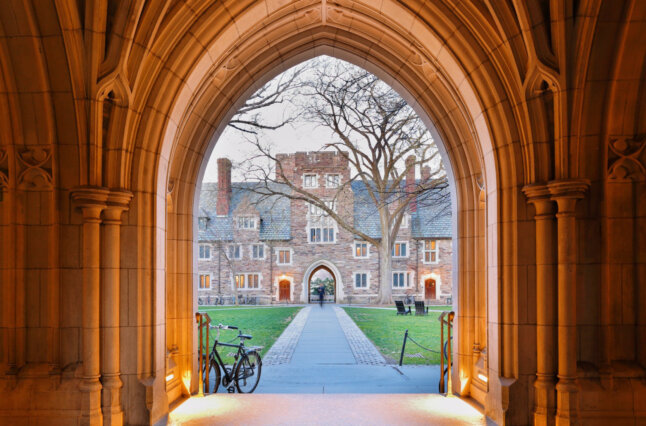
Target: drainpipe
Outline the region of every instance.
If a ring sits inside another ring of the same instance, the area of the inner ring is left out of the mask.
[[[221,247],[221,243],[219,240],[217,244],[218,250],[218,295],[221,296]]]
[[[415,289],[416,287],[416,292],[419,293],[419,277],[420,279],[419,272],[419,242],[421,242],[417,239],[414,239],[415,245],[415,262],[416,260],[415,267],[415,278],[416,282]]]
[[[269,279],[270,291],[270,304],[272,304],[273,294],[273,247],[270,242],[268,245],[269,251],[269,257],[268,255],[269,263],[269,275],[270,281]]]

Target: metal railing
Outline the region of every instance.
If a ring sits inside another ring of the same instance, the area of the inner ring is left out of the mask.
[[[451,376],[452,356],[452,338],[451,334],[453,322],[455,315],[453,311],[449,312],[443,312],[438,319],[441,324],[440,369],[441,375],[439,385],[439,393],[445,393],[445,381],[444,376],[447,374],[446,392],[448,396],[452,395],[452,380]],[[444,328],[446,324],[447,330],[447,338],[445,344],[444,335]],[[444,367],[445,357],[447,358],[447,364],[446,371]]]
[[[208,354],[209,350],[209,326],[211,322],[210,316],[206,313],[195,312],[195,315],[198,326],[199,338],[198,351],[198,396],[204,396],[204,385],[206,385],[206,389],[210,389],[209,384]],[[203,377],[203,372],[206,372],[206,378]]]

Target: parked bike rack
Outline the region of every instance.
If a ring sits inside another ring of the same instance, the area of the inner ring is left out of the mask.
[[[199,333],[198,372],[198,396],[204,396],[204,386],[206,383],[206,388],[209,389],[209,383],[208,364],[208,358],[207,354],[209,349],[209,326],[211,322],[210,316],[206,313],[195,312],[195,315]],[[204,384],[203,371],[207,371],[206,382]],[[203,352],[203,347],[206,348]]]
[[[447,388],[446,392],[448,397],[452,395],[452,380],[451,376],[452,356],[452,343],[451,333],[453,321],[455,314],[452,310],[451,312],[443,312],[438,319],[441,323],[441,339],[440,354],[441,352],[440,361],[441,375],[439,385],[439,393],[445,393],[444,366],[445,355],[447,358]],[[445,344],[444,340],[444,326],[447,325],[447,340]],[[443,350],[448,346],[448,351]]]

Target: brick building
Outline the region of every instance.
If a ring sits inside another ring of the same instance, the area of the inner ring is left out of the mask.
[[[211,304],[223,296],[228,303],[236,296],[255,296],[260,303],[304,303],[310,300],[312,277],[319,271],[326,271],[334,278],[334,290],[325,299],[346,303],[375,303],[379,298],[379,251],[368,242],[360,240],[314,206],[300,200],[292,200],[278,195],[262,196],[253,190],[253,183],[231,183],[231,162],[221,157],[218,161],[218,183],[203,183],[200,197],[199,234],[199,276],[198,299],[201,304]],[[446,303],[451,296],[451,278],[452,255],[450,201],[448,195],[432,203],[412,202],[404,219],[393,249],[392,271],[393,299],[410,295],[431,304]],[[326,200],[335,212],[372,238],[379,238],[381,234],[376,209],[361,181],[348,184],[350,170],[347,158],[334,152],[279,154],[278,158],[284,169],[292,173],[290,180]],[[406,178],[408,186],[415,181],[414,169]],[[287,186],[275,184],[274,189],[287,191]],[[423,179],[429,169],[421,170]]]

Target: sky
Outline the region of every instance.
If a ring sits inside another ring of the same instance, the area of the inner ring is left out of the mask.
[[[300,151],[318,151],[327,143],[337,138],[330,129],[304,120],[299,121],[288,124],[278,129],[262,132],[262,138],[263,144],[272,144],[272,153],[292,153]],[[232,182],[244,182],[243,169],[236,167],[236,162],[252,157],[258,151],[248,140],[248,136],[231,127],[227,127],[216,143],[206,168],[203,180],[205,182],[217,182],[217,158],[227,157],[233,162],[232,173]],[[295,107],[288,103],[274,104],[262,110],[259,114],[260,121],[266,123],[275,123],[280,122],[282,118],[291,113]],[[326,56],[325,60],[340,61],[340,60]],[[271,84],[279,79],[279,75],[267,84]]]

